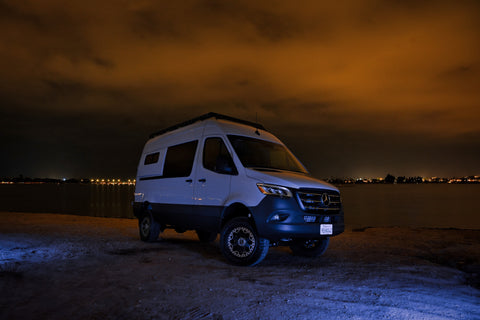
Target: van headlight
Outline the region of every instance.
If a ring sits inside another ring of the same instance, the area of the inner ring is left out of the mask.
[[[258,188],[263,194],[284,197],[292,197],[292,193],[291,192],[288,188],[276,185],[265,184],[261,183],[257,183]]]

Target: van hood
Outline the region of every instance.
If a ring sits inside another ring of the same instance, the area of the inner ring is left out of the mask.
[[[246,175],[251,178],[259,181],[259,182],[283,186],[294,189],[305,188],[325,189],[335,191],[340,191],[336,187],[326,182],[312,177],[308,175],[289,171],[281,171],[277,170],[273,171],[267,170],[260,170],[250,169],[246,168]]]

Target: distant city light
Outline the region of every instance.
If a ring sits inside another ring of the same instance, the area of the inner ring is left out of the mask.
[[[29,178],[20,179],[14,178],[0,178],[0,184],[13,184],[17,183],[26,184],[33,184],[56,183],[77,183],[99,185],[135,185],[136,179],[112,179],[106,178],[108,179],[103,178],[77,179],[62,178],[60,179],[41,179],[37,178],[33,179]]]
[[[443,178],[441,177],[419,177],[421,176],[410,177],[400,176],[396,177],[392,176],[387,180],[384,178],[379,177],[375,178],[356,177],[340,178],[324,178],[323,180],[335,185],[360,184],[386,184],[390,183],[397,184],[413,184],[426,183],[435,184],[439,183],[456,184],[480,184],[480,175],[471,175],[473,176]],[[63,183],[77,183],[97,185],[136,185],[136,179],[103,178],[78,179],[66,178],[57,179],[45,178],[26,178],[20,177],[18,178],[0,178],[0,184],[14,184],[18,183],[23,184]]]
[[[102,179],[96,178],[98,179],[91,179],[90,182],[91,184],[104,185],[135,185],[136,181],[136,179],[129,179],[125,180],[119,179]]]

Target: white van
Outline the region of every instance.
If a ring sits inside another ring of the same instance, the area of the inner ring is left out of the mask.
[[[179,232],[195,229],[201,241],[214,241],[220,232],[220,250],[229,262],[239,265],[256,265],[266,256],[269,246],[289,245],[295,255],[318,256],[324,253],[329,243],[329,238],[344,232],[344,218],[339,189],[325,182],[311,177],[305,168],[281,141],[258,124],[214,113],[209,113],[151,135],[144,148],[138,167],[133,207],[135,216],[139,219],[140,238],[144,241],[155,241],[165,228],[172,228]]]

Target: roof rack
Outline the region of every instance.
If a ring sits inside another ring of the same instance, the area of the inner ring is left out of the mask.
[[[163,134],[192,124],[196,122],[201,121],[212,118],[225,120],[242,124],[247,125],[253,127],[257,129],[266,130],[263,125],[245,120],[239,119],[232,117],[212,112],[205,114],[200,116],[175,125],[151,134],[149,137],[151,139],[155,137]]]

